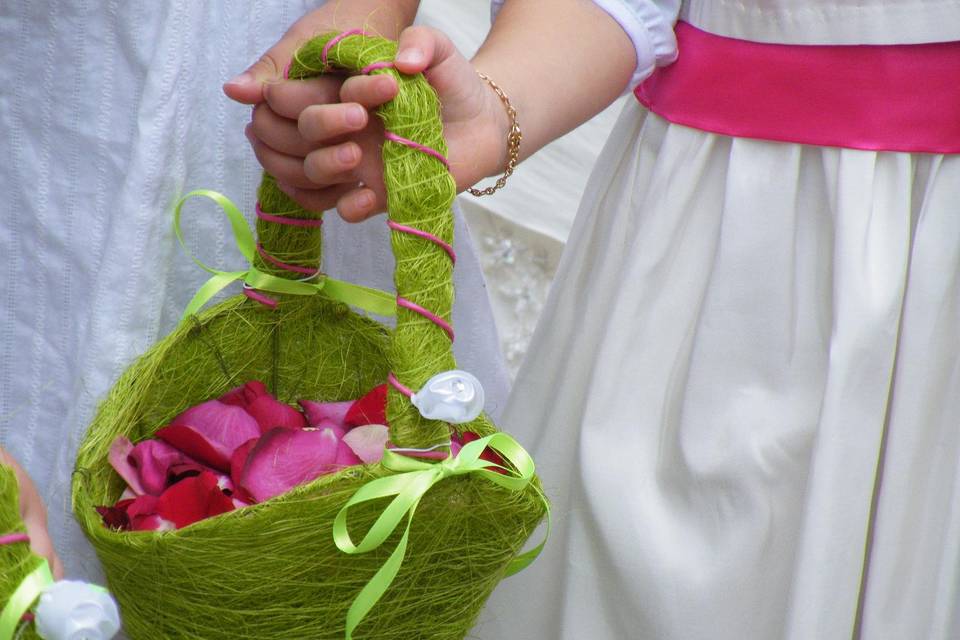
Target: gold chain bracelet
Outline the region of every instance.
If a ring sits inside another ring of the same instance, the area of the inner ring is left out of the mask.
[[[510,119],[511,125],[507,140],[507,163],[505,171],[497,180],[494,186],[482,189],[470,188],[467,192],[477,197],[489,195],[504,187],[508,178],[512,175],[518,162],[522,135],[518,121],[517,112],[508,97],[498,85],[484,73],[478,71],[478,76],[490,85],[503,104]]]

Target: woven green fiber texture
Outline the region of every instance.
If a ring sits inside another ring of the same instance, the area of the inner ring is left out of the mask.
[[[392,369],[407,386],[417,388],[432,375],[455,366],[447,336],[429,321],[401,310],[395,331],[321,296],[279,296],[275,311],[239,295],[188,319],[136,361],[119,379],[101,406],[78,453],[73,492],[75,514],[104,564],[110,589],[119,601],[127,633],[135,640],[186,639],[342,639],[348,606],[396,546],[401,530],[373,553],[349,556],[333,545],[331,524],[342,505],[364,482],[392,473],[378,465],[354,467],[319,479],[278,498],[170,532],[117,532],[106,529],[93,507],[116,502],[124,484],[106,461],[110,445],[118,434],[139,442],[183,410],[251,379],[262,379],[283,402],[305,398],[330,401],[355,399],[384,381]],[[417,508],[405,562],[392,586],[353,634],[360,640],[463,639],[488,596],[545,513],[537,483],[514,493],[479,477],[455,477],[434,485]],[[451,241],[453,182],[439,161],[389,141],[383,149],[391,218]],[[449,320],[452,301],[451,266],[445,253],[431,243],[394,232],[392,242],[397,261],[396,286],[400,294]],[[445,152],[436,96],[423,78],[403,76],[388,68],[401,82],[401,95],[378,112],[389,130]],[[315,267],[321,244],[318,230],[259,222],[257,231],[265,250],[287,262]],[[388,413],[395,443],[422,447],[447,439],[447,425],[421,419],[402,396],[390,394]],[[395,44],[378,38],[350,35],[331,48],[328,60],[338,68],[354,70],[395,55]],[[264,212],[304,218],[315,216],[293,204],[266,175],[258,193]],[[323,68],[321,52],[332,33],[305,44],[291,68],[291,78],[313,75]],[[358,541],[386,503],[367,503],[351,510],[351,533]],[[495,430],[487,417],[461,427],[485,435]],[[289,274],[258,263],[257,267],[288,278]]]
[[[2,608],[23,579],[40,565],[42,559],[32,553],[28,545],[24,543],[0,545],[0,608]],[[26,533],[26,528],[20,517],[19,506],[19,487],[15,474],[10,467],[0,464],[0,535],[11,533]],[[24,627],[19,638],[23,640],[32,640],[38,638],[32,623]]]

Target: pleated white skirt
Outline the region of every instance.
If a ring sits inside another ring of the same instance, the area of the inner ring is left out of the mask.
[[[506,412],[505,427],[531,449],[554,509],[555,529],[544,555],[532,568],[500,585],[475,632],[486,640],[759,639],[851,638],[943,639],[960,637],[960,286],[960,157],[850,150],[731,138],[671,124],[631,102],[625,107],[593,174],[537,333]]]

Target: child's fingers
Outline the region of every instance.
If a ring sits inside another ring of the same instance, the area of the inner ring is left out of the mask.
[[[264,103],[255,107],[250,125],[251,131],[255,137],[273,150],[292,156],[304,157],[317,146],[302,137],[295,120],[288,119],[278,115]]]
[[[329,76],[300,80],[291,80],[266,84],[264,90],[266,101],[274,112],[283,117],[296,120],[302,111],[310,105],[339,103],[341,100],[339,95],[343,79],[338,77]]]
[[[385,74],[370,76],[353,76],[344,81],[339,92],[339,100],[343,102],[356,102],[370,109],[377,107],[394,98],[398,92],[398,86],[396,81],[392,76]]]
[[[324,142],[336,137],[361,130],[367,125],[369,117],[366,109],[358,103],[350,104],[320,104],[307,107],[300,115],[298,122],[298,133],[305,141],[314,142]]]
[[[431,67],[436,66],[457,53],[456,48],[448,37],[440,31],[431,27],[419,26],[407,27],[401,34],[398,43],[398,51],[395,61],[396,68],[403,73],[410,74],[422,72]]]
[[[346,193],[337,203],[337,210],[339,214],[345,221],[354,223],[363,221],[375,214],[385,210],[386,205],[381,196],[377,195],[374,190],[368,187],[360,187]]]
[[[255,137],[251,129],[251,124],[244,129],[248,139],[259,162],[266,172],[274,176],[277,180],[286,184],[302,188],[316,188],[317,185],[309,180],[304,173],[304,167],[303,158],[281,153],[271,148]]]
[[[344,195],[357,188],[357,183],[340,184],[324,188],[303,189],[294,187],[278,182],[278,187],[300,206],[307,210],[320,212],[333,209]]]
[[[352,172],[360,163],[362,156],[361,148],[354,142],[347,142],[337,145],[324,147],[315,150],[308,154],[303,162],[303,170],[307,178],[316,186],[327,186],[356,180],[356,174]],[[287,182],[296,186],[303,186],[293,183]]]

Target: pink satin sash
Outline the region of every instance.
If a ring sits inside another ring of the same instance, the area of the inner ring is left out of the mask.
[[[676,28],[679,50],[678,62],[660,69],[634,90],[639,101],[653,112],[675,123],[730,136],[870,150],[939,153],[960,153],[960,42],[907,45],[787,45],[758,43],[715,36],[680,21]]]

